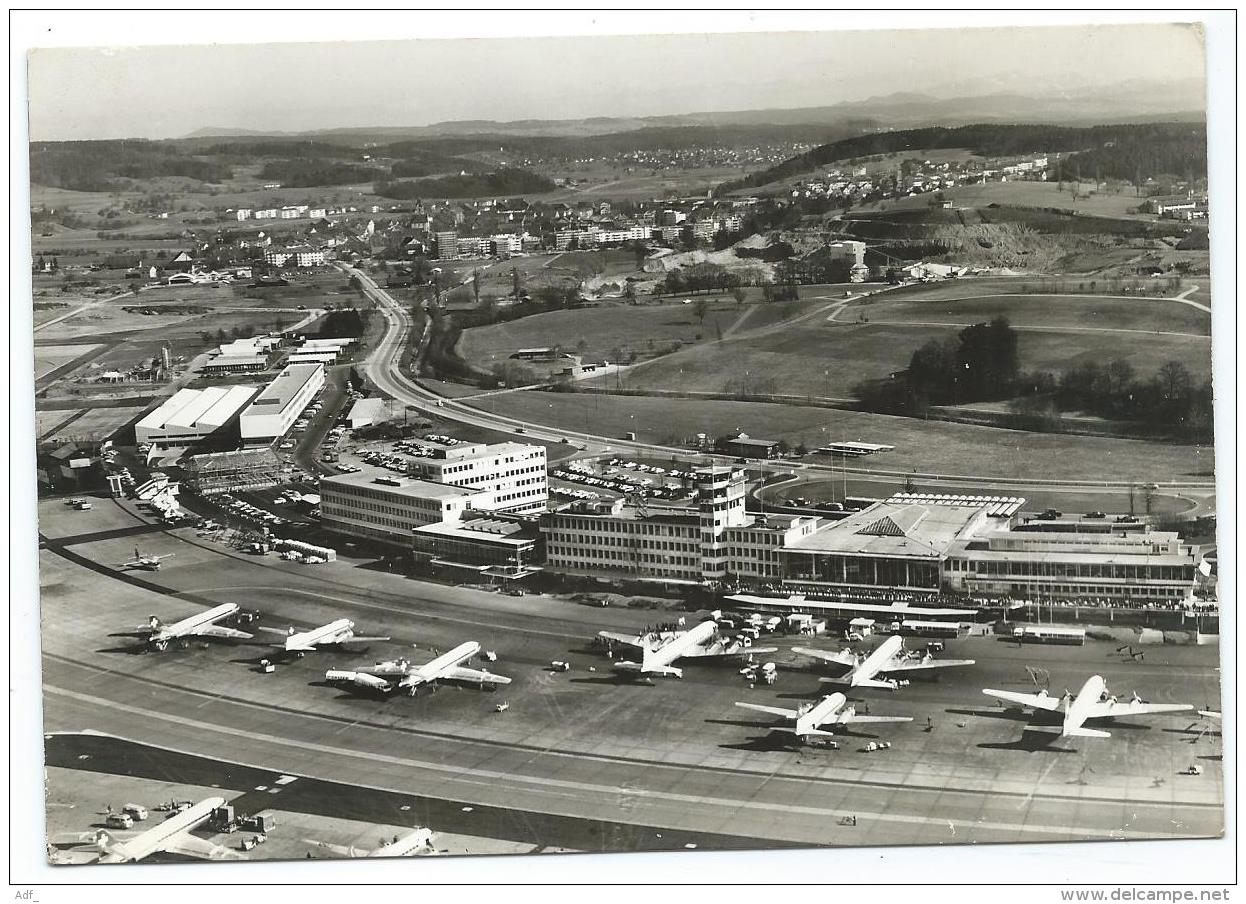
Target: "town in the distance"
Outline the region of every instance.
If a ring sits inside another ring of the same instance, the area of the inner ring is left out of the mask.
[[[268,135],[209,131],[176,140],[31,143],[34,349],[48,860],[58,864],[1218,837],[1224,814],[1205,121],[1177,112],[1037,125],[906,122],[873,114],[680,123],[587,121]]]

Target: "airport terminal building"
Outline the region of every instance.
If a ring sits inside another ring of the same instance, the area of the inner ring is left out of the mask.
[[[1094,600],[1120,605],[1179,605],[1194,599],[1200,552],[1171,532],[1157,531],[1143,521],[1111,522],[1104,519],[1019,519],[1022,498],[900,494],[836,520],[796,515],[749,514],[744,507],[744,473],[724,467],[699,471],[696,506],[627,505],[622,500],[580,503],[542,517],[548,568],[564,572],[667,582],[700,583],[728,580],[814,597],[865,600],[932,600],[944,594],[1037,601]]]
[[[491,494],[488,510],[523,513],[544,511],[548,502],[547,457],[544,446],[509,442],[495,444],[465,443],[436,449],[431,457],[418,459],[411,466],[414,474],[429,481],[487,492]]]
[[[369,470],[323,478],[320,487],[322,525],[338,533],[410,547],[414,529],[425,525],[459,522],[470,507],[485,508],[492,502],[488,492]]]

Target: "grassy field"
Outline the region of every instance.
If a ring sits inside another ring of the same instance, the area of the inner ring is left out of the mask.
[[[629,431],[646,441],[673,444],[700,433],[716,436],[743,431],[752,436],[806,444],[810,449],[830,442],[850,440],[893,444],[897,450],[869,461],[869,467],[947,474],[969,474],[1008,478],[1081,479],[1162,481],[1206,473],[1214,470],[1214,451],[1209,447],[1180,446],[1110,438],[1028,433],[953,423],[917,420],[864,413],[758,403],[679,400],[563,393],[526,392],[507,395],[504,410],[510,416],[572,430],[621,437]]]
[[[517,349],[560,345],[569,353],[583,353],[591,358],[610,357],[615,348],[643,356],[651,354],[675,342],[690,344],[715,336],[719,330],[726,331],[746,311],[733,302],[711,301],[703,324],[698,321],[692,305],[673,304],[616,305],[551,312],[464,331],[459,344],[460,354],[469,361],[484,367],[506,358]]]
[[[1199,379],[1210,373],[1210,317],[1190,306],[1151,299],[1121,299],[1034,295],[950,300],[942,290],[932,295],[884,293],[861,305],[849,305],[833,323],[820,316],[803,320],[791,328],[754,335],[743,329],[735,337],[686,348],[623,375],[620,385],[637,388],[714,392],[727,391],[840,398],[852,397],[852,387],[862,380],[881,379],[906,367],[913,352],[928,340],[952,337],[963,327],[1003,313],[1019,330],[1021,369],[1060,372],[1087,361],[1128,360],[1140,375],[1151,373],[1168,360],[1182,360]]]
[[[958,206],[973,207],[985,207],[991,204],[1062,208],[1071,209],[1083,214],[1106,217],[1136,219],[1153,222],[1158,218],[1152,214],[1129,213],[1130,208],[1136,208],[1145,200],[1127,192],[1116,194],[1097,193],[1086,197],[1079,195],[1075,200],[1067,184],[1062,191],[1058,182],[1012,181],[957,186],[943,191],[944,196]],[[860,211],[897,210],[928,207],[929,195],[919,195],[905,198],[867,204],[860,207]]]

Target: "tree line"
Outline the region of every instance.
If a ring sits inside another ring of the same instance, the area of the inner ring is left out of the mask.
[[[1151,434],[1170,436],[1193,442],[1209,442],[1213,432],[1211,380],[1198,383],[1184,363],[1176,361],[1165,362],[1152,376],[1142,377],[1125,359],[1083,362],[1059,374],[1048,371],[1025,373],[1019,368],[1018,335],[1004,316],[964,328],[956,336],[928,341],[914,352],[906,369],[883,380],[864,381],[853,388],[853,393],[865,409],[882,413],[921,416],[932,406],[1008,400],[1012,411],[1028,418],[1033,429],[1048,430],[1058,428],[1060,412],[1079,412],[1117,421],[1132,421]]]

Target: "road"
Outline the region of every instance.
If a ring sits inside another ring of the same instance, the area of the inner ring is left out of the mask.
[[[343,266],[344,271],[358,278],[364,294],[375,302],[386,320],[386,332],[367,359],[365,372],[380,390],[412,407],[432,415],[478,427],[523,435],[527,439],[551,443],[574,442],[590,454],[601,454],[610,451],[628,451],[640,456],[689,456],[688,449],[612,438],[573,430],[552,429],[543,425],[473,408],[464,402],[440,396],[420,386],[400,371],[399,359],[408,342],[412,324],[408,312],[363,271]],[[1054,481],[1038,479],[1014,482],[1018,492],[1031,484],[1073,492],[1080,488],[1129,487],[1129,481]],[[966,484],[980,484],[986,479],[979,476],[898,473],[899,477],[919,477],[929,484],[945,486],[952,492],[964,492]],[[830,476],[843,473],[844,469],[805,462],[785,463],[772,467],[784,470],[796,469],[811,476]],[[1214,480],[1156,482],[1159,487],[1215,492]],[[850,474],[879,477],[895,477],[897,473],[860,468],[848,468]],[[824,312],[833,306],[826,306],[806,316]],[[1013,482],[991,477],[994,484]],[[722,461],[731,461],[730,457],[717,456]]]

